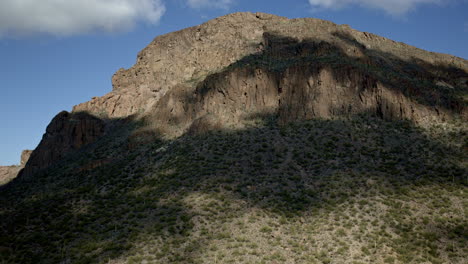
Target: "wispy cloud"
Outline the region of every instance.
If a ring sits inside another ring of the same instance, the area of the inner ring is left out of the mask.
[[[154,24],[158,22],[165,11],[165,7],[161,0],[39,0],[0,0],[0,36],[10,35],[14,36],[36,34],[69,35],[79,34],[94,31],[99,31],[114,32],[127,30],[134,26],[137,22],[142,21]]]
[[[233,4],[233,0],[187,0],[187,2],[190,7],[195,9],[210,8],[229,9],[229,7]]]
[[[321,8],[338,9],[350,5],[356,5],[368,8],[380,9],[383,10],[389,14],[398,16],[406,13],[412,10],[418,6],[424,4],[440,4],[444,2],[441,0],[309,0],[309,3],[315,8]]]

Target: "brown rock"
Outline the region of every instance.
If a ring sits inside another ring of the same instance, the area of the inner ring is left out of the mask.
[[[400,71],[405,70],[406,65],[416,65],[417,70],[406,73],[412,76],[427,77],[429,82],[437,82],[452,86],[467,77],[468,65],[466,60],[448,55],[429,52],[366,32],[359,32],[346,25],[337,25],[331,22],[312,18],[290,19],[262,13],[234,13],[207,22],[201,25],[159,36],[138,54],[136,64],[128,70],[120,69],[112,78],[113,92],[74,107],[73,112],[84,111],[100,116],[121,117],[143,113],[147,115],[162,108],[163,100],[175,97],[166,93],[176,93],[181,86],[189,93],[194,93],[189,87],[194,87],[209,76],[224,71],[227,67],[255,54],[266,54],[274,59],[287,61],[293,58],[300,58],[312,53],[317,56],[331,55],[336,54],[350,58],[356,58],[374,66],[384,67],[391,66]],[[316,78],[325,78],[321,86],[308,86],[313,76],[306,72],[291,68],[284,73],[297,79],[285,78],[278,75],[273,78],[268,77],[261,82],[277,82],[280,78],[285,91],[292,85],[299,85],[309,100],[311,95],[306,93],[313,91],[321,96],[314,99],[326,99],[327,103],[316,104],[304,98],[299,99],[308,106],[296,113],[291,113],[302,118],[330,116],[351,104],[354,112],[360,111],[366,107],[375,108],[389,116],[417,119],[427,114],[416,113],[420,107],[413,103],[406,102],[394,88],[395,84],[379,82],[374,76],[366,76],[361,72],[351,69],[353,76],[345,76],[348,80],[335,76],[340,72],[317,68]],[[450,68],[459,68],[459,74],[448,74],[444,80],[430,80],[444,69],[447,73]],[[367,81],[374,82],[373,96],[357,93]],[[235,77],[227,76],[232,85],[243,84],[242,76]],[[290,99],[297,100],[299,92],[283,99],[282,105]],[[340,89],[349,81],[353,82],[353,88]],[[344,92],[348,99],[339,103]],[[202,113],[188,118],[195,121]],[[254,103],[251,96],[245,104]],[[249,76],[246,83],[252,80]],[[241,87],[237,92],[246,89]],[[264,102],[268,106],[272,102]],[[263,95],[273,100],[269,95]],[[325,94],[332,96],[325,98]],[[273,73],[262,72],[268,75]]]
[[[219,128],[220,124],[225,128],[242,126],[251,116],[278,116],[281,123],[318,118],[332,118],[338,116],[351,116],[362,113],[370,113],[389,120],[406,119],[422,124],[430,122],[436,122],[451,118],[453,114],[459,114],[466,118],[462,102],[459,106],[455,100],[449,104],[445,101],[433,99],[445,96],[433,87],[426,87],[411,83],[406,83],[406,77],[391,79],[379,74],[386,73],[387,69],[380,70],[379,67],[394,67],[387,71],[397,71],[399,66],[387,65],[379,60],[381,55],[374,51],[377,57],[369,57],[368,51],[362,51],[363,58],[349,58],[341,47],[313,40],[298,40],[290,37],[286,38],[265,33],[264,38],[265,47],[263,52],[245,58],[221,72],[210,75],[196,86],[181,84],[175,86],[160,99],[147,117],[148,121],[158,127],[159,131],[169,136],[178,136],[188,131],[189,133],[204,132],[210,128]],[[421,80],[435,80],[435,77],[429,70],[420,68]],[[393,58],[393,63],[410,67],[414,64]],[[374,72],[367,70],[367,64],[379,69]],[[411,93],[402,89],[406,85],[410,85]],[[401,72],[402,77],[409,73]]]
[[[128,70],[121,69],[112,76],[113,91],[101,97],[93,97],[91,101],[76,105],[71,114],[63,112],[54,118],[40,144],[26,164],[25,173],[31,174],[56,162],[69,152],[94,141],[104,133],[105,124],[101,119],[129,117],[144,118],[149,126],[134,135],[129,141],[129,149],[162,134],[172,138],[187,133],[202,133],[212,129],[243,127],[251,118],[272,116],[277,117],[280,123],[316,118],[329,118],[369,113],[388,119],[408,119],[418,123],[437,122],[457,116],[467,120],[468,114],[465,99],[457,95],[466,93],[468,76],[468,61],[454,56],[429,52],[366,32],[359,32],[346,25],[337,25],[331,22],[313,18],[291,19],[260,13],[236,13],[214,19],[198,26],[159,36],[138,54],[136,64]]]
[[[38,171],[51,165],[62,158],[71,151],[76,150],[85,145],[92,143],[104,134],[105,130],[105,121],[85,113],[69,113],[64,111],[55,116],[54,118],[48,126],[46,132],[37,148],[32,152],[28,161],[23,171],[22,175],[26,176],[31,175]]]
[[[29,157],[32,152],[32,150],[23,150],[21,156],[20,165],[6,166],[0,166],[0,185],[2,185],[10,181],[15,178],[18,174],[24,167],[29,158]]]
[[[86,111],[98,114],[105,114],[111,117],[123,117],[147,111],[168,91],[178,84],[200,80],[212,73],[224,68],[245,56],[256,52],[262,39],[264,25],[269,22],[278,23],[288,19],[266,14],[235,13],[212,20],[200,25],[164,35],[158,37],[138,54],[136,64],[128,70],[121,69],[112,77],[113,91],[107,95],[73,107],[73,112],[80,111]]]
[[[23,168],[29,159],[33,150],[23,150],[21,154],[20,166],[23,166]]]
[[[17,176],[22,167],[18,166],[0,166],[0,186],[8,182]]]

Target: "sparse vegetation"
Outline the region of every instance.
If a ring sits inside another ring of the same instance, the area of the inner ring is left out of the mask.
[[[205,135],[187,136],[171,141],[157,141],[132,148],[127,148],[129,136],[139,125],[129,124],[39,175],[26,179],[18,179],[1,189],[0,259],[4,263],[281,263],[288,261],[296,263],[419,263],[462,263],[466,260],[467,244],[466,210],[467,206],[466,129],[458,124],[446,124],[425,128],[415,127],[408,122],[389,122],[369,116],[348,119],[316,120],[277,126],[273,116],[239,131],[214,131]],[[111,157],[114,161],[92,170],[79,170],[86,163]]]

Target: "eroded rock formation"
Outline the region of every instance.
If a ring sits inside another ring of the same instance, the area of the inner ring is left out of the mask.
[[[146,118],[165,135],[178,136],[188,131],[194,133],[212,128],[227,127],[242,127],[243,121],[258,115],[275,115],[281,123],[318,118],[332,118],[338,116],[350,116],[362,113],[370,113],[389,120],[408,119],[420,124],[443,121],[456,116],[467,119],[466,103],[452,90],[467,91],[467,86],[462,81],[467,72],[460,69],[439,68],[448,78],[434,72],[428,66],[390,57],[387,62],[380,59],[386,54],[368,50],[355,43],[351,36],[340,34],[340,38],[347,39],[355,45],[357,57],[349,56],[342,46],[312,39],[299,39],[264,33],[264,46],[262,51],[242,59],[219,72],[210,75],[196,85],[182,83],[171,88],[156,104]],[[445,77],[452,88],[441,86],[439,81]],[[454,88],[457,82],[462,84]]]
[[[85,145],[92,143],[105,133],[105,121],[102,120],[86,113],[69,113],[64,111],[56,115],[48,126],[44,135],[40,143],[37,147],[31,154],[22,173],[24,176],[33,174],[36,172],[53,164],[59,160],[72,150],[76,150]]]
[[[71,114],[63,112],[54,118],[38,148],[33,152],[24,172],[30,174],[59,160],[66,154],[94,141],[105,133],[105,119],[125,118],[132,115],[144,119],[159,133],[172,137],[188,133],[199,133],[215,128],[241,128],[244,121],[257,116],[273,115],[281,123],[299,120],[370,113],[386,119],[408,119],[417,123],[436,122],[458,117],[466,120],[468,115],[465,96],[468,90],[468,61],[454,56],[429,52],[368,33],[354,30],[349,27],[318,19],[292,19],[259,13],[235,13],[212,20],[200,25],[158,37],[138,54],[136,64],[128,70],[121,69],[112,77],[113,89],[109,94],[75,106]]]
[[[112,77],[113,91],[105,96],[95,98],[88,102],[75,106],[73,111],[87,111],[101,114],[111,117],[123,117],[148,110],[169,90],[178,84],[190,81],[195,83],[209,74],[225,67],[250,54],[257,52],[259,42],[262,38],[263,31],[262,27],[269,21],[279,21],[288,19],[264,14],[238,13],[225,16],[209,21],[204,24],[164,35],[158,37],[138,54],[136,64],[128,70],[121,69]]]
[[[431,82],[449,81],[450,85],[457,83],[466,86],[466,72],[468,68],[467,61],[453,56],[429,52],[401,43],[396,42],[370,33],[356,31],[345,25],[337,25],[331,22],[313,18],[291,19],[260,13],[235,13],[212,20],[200,25],[158,37],[138,54],[136,64],[128,70],[121,69],[112,77],[113,91],[102,97],[95,97],[91,101],[75,106],[74,111],[85,111],[109,117],[123,117],[133,114],[149,112],[167,92],[181,85],[194,85],[210,76],[251,55],[261,53],[266,49],[270,49],[270,54],[277,58],[287,59],[299,55],[305,55],[312,52],[320,57],[340,49],[340,55],[369,61],[380,62],[381,66],[403,67],[399,70],[413,70],[412,75],[432,73],[437,76]],[[449,69],[458,69],[459,73],[452,73],[447,76],[440,75],[441,67],[445,67],[447,73]],[[402,69],[409,65],[415,65],[415,69]]]

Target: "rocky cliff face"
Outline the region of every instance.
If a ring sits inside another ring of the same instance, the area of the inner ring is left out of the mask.
[[[204,24],[158,37],[138,54],[136,65],[127,70],[121,69],[113,77],[113,91],[102,97],[97,97],[88,102],[75,106],[74,111],[85,111],[110,117],[124,117],[132,114],[149,112],[167,92],[180,85],[193,85],[249,56],[264,52],[267,47],[274,53],[268,54],[278,58],[287,59],[298,55],[302,56],[312,52],[316,55],[322,56],[339,50],[342,55],[348,58],[361,59],[364,63],[379,62],[382,66],[403,67],[411,65],[407,70],[409,74],[431,73],[434,78],[428,81],[434,84],[448,81],[450,86],[463,84],[466,90],[466,72],[468,68],[467,61],[453,56],[428,52],[369,33],[356,31],[345,25],[337,25],[332,22],[309,18],[301,19],[292,19],[259,13],[236,13],[211,20]],[[455,69],[460,72],[448,76],[441,73],[441,67],[447,69]]]
[[[6,183],[17,176],[22,167],[18,166],[0,166],[0,185],[2,185]]]
[[[105,130],[105,121],[85,113],[69,113],[64,111],[55,116],[47,128],[40,143],[37,147],[31,154],[22,172],[23,176],[31,175],[38,171],[51,165],[58,161],[67,154],[72,151],[80,148],[85,145],[90,144],[104,134]]]
[[[280,123],[317,118],[332,118],[336,116],[349,116],[365,112],[387,119],[408,119],[420,124],[442,121],[456,117],[467,120],[466,96],[468,92],[468,61],[448,55],[429,52],[368,33],[356,31],[347,26],[317,19],[292,19],[259,13],[236,13],[212,20],[200,25],[158,37],[138,54],[136,64],[128,70],[121,69],[112,77],[113,91],[102,97],[98,97],[74,107],[72,114],[61,112],[50,124],[41,143],[32,155],[25,169],[26,173],[31,174],[54,163],[68,153],[94,141],[105,133],[105,120],[133,116],[146,120],[152,129],[171,137],[189,133],[198,133],[214,128],[231,128],[242,127],[246,121],[257,116],[271,115],[277,117]]]
[[[29,158],[32,152],[32,150],[23,150],[21,156],[20,163],[19,165],[7,166],[0,166],[0,185],[1,185],[9,181],[17,176],[19,172],[23,169]]]
[[[110,117],[122,117],[147,111],[168,91],[173,87],[184,82],[196,82],[211,73],[217,71],[258,50],[263,32],[263,26],[270,21],[278,22],[287,19],[265,14],[238,13],[211,20],[204,24],[164,35],[157,38],[138,54],[136,64],[128,70],[121,69],[112,77],[113,91],[105,96],[96,98],[88,102],[75,106],[73,111],[86,111],[96,113]]]
[[[194,132],[222,126],[226,127],[242,127],[244,122],[258,115],[275,115],[281,123],[318,118],[332,118],[338,116],[350,116],[362,113],[369,113],[388,120],[407,119],[420,124],[443,121],[457,116],[466,119],[466,103],[461,95],[467,92],[466,71],[458,68],[436,67],[413,61],[406,61],[375,50],[371,50],[359,45],[356,39],[342,32],[334,34],[341,40],[351,43],[354,49],[346,49],[345,45],[321,41],[314,38],[299,40],[295,38],[267,33],[263,35],[263,47],[261,51],[246,57],[218,72],[208,76],[198,84],[182,83],[173,87],[157,102],[151,113],[145,117],[166,135],[178,136],[188,131]],[[348,54],[350,50],[355,56]]]
[[[34,150],[23,150],[21,154],[20,165],[24,167],[28,161],[33,151]]]

